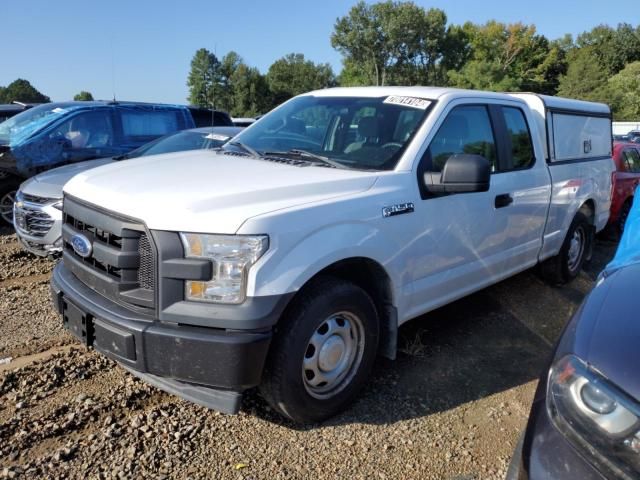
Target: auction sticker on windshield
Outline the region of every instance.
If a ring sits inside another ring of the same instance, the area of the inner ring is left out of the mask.
[[[390,96],[385,99],[383,103],[390,104],[402,105],[420,109],[424,110],[429,107],[432,102],[428,100],[420,98],[415,97],[401,96]]]
[[[205,138],[207,139],[221,141],[225,141],[232,137],[230,137],[226,135],[217,134],[213,133],[209,133]]]

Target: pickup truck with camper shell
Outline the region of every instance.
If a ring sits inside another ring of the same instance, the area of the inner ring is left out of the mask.
[[[243,392],[256,386],[276,411],[296,422],[317,422],[336,414],[350,403],[365,384],[377,355],[395,358],[398,327],[409,320],[538,264],[543,275],[556,285],[573,279],[590,256],[594,234],[605,227],[609,215],[613,166],[610,110],[606,105],[530,94],[510,94],[428,87],[365,87],[328,89],[297,96],[267,114],[218,150],[177,153],[102,166],[79,174],[65,185],[63,207],[63,257],[52,274],[52,297],[65,327],[82,342],[109,356],[133,374],[162,389],[192,401],[230,414],[239,411]]]

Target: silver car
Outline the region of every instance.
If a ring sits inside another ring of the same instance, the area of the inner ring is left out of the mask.
[[[33,177],[22,183],[16,196],[13,211],[13,221],[18,239],[23,247],[30,252],[40,256],[57,255],[62,252],[62,207],[63,187],[72,177],[89,169],[117,161],[152,155],[181,151],[217,148],[241,131],[240,127],[207,127],[180,131],[155,140],[127,154],[118,157],[97,159],[68,165],[47,171]]]

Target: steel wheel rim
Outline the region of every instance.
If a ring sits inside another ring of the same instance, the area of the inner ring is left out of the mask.
[[[13,206],[15,201],[16,191],[10,191],[0,198],[0,217],[8,223],[12,224],[13,220]]]
[[[320,324],[309,340],[304,355],[302,365],[302,376],[304,385],[308,394],[317,399],[326,399],[334,396],[343,390],[352,380],[359,368],[363,358],[365,342],[363,323],[358,316],[350,312],[343,311],[331,315]]]
[[[585,233],[583,228],[579,227],[574,231],[570,241],[570,246],[568,254],[567,266],[572,273],[576,271],[579,265],[582,258],[584,252],[585,242]]]

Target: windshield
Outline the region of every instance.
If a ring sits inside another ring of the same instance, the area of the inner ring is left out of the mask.
[[[220,147],[231,137],[225,134],[186,130],[165,136],[144,145],[124,156],[124,158],[135,158],[145,156],[183,151],[203,149],[211,149]]]
[[[29,109],[14,116],[0,123],[0,142],[14,145],[25,139],[35,132],[48,125],[53,121],[61,117],[73,109],[73,107],[60,107],[60,104],[44,104]]]
[[[425,99],[401,96],[388,96],[375,98],[347,97],[302,96],[295,98],[257,122],[250,128],[236,136],[231,146],[224,148],[237,148],[239,143],[267,156],[276,154],[298,156],[315,163],[313,156],[322,156],[346,168],[384,170],[393,169],[405,148],[424,119],[432,102]]]

